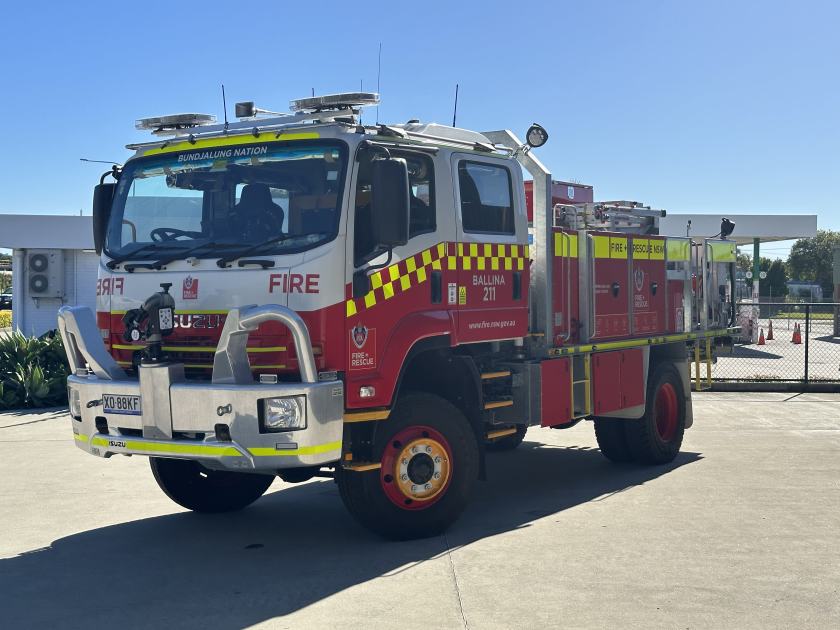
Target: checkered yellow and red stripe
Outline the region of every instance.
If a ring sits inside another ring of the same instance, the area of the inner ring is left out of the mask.
[[[370,275],[371,290],[361,298],[349,298],[346,303],[346,313],[348,317],[375,306],[427,281],[432,271],[455,271],[459,269],[470,271],[521,271],[525,269],[529,253],[528,245],[489,243],[447,243],[443,242],[375,272]]]

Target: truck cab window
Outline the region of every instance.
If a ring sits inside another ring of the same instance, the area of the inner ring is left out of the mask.
[[[506,167],[476,162],[464,161],[459,164],[458,169],[461,209],[463,228],[465,232],[508,234],[514,234],[515,228],[511,178],[510,172]]]
[[[436,219],[434,173],[433,161],[428,155],[407,152],[391,151],[392,155],[406,160],[409,174],[410,198],[409,233],[410,238],[426,233],[433,232],[436,228]],[[360,162],[357,180],[355,207],[354,252],[354,262],[357,267],[380,253],[370,239],[371,229],[370,201],[371,197],[370,156],[364,156]]]

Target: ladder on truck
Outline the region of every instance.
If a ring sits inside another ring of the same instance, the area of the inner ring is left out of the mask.
[[[585,353],[580,355],[576,355],[572,357],[572,399],[571,404],[573,420],[577,420],[591,415],[592,411],[591,386],[591,353]]]
[[[693,369],[692,382],[694,391],[706,391],[711,389],[712,378],[711,374],[712,368],[712,337],[702,339],[696,339],[694,343],[693,362],[692,360]],[[705,365],[705,375],[701,377],[701,365]]]

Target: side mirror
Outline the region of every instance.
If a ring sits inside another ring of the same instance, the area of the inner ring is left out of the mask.
[[[373,241],[377,246],[388,249],[406,244],[408,240],[410,203],[409,196],[409,178],[406,160],[398,158],[375,159],[371,164],[372,193],[371,198],[371,219]]]
[[[93,207],[93,232],[95,249],[97,254],[101,254],[103,247],[117,183],[101,183],[94,188]]]

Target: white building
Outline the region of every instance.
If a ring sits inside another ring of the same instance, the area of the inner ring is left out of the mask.
[[[83,305],[95,310],[97,268],[99,258],[93,250],[92,218],[87,216],[23,215],[0,215],[0,248],[11,248],[13,257],[12,276],[13,306],[12,313],[12,327],[28,335],[40,335],[57,327],[57,309],[64,304]]]

